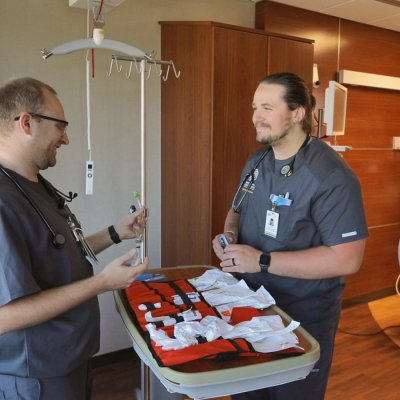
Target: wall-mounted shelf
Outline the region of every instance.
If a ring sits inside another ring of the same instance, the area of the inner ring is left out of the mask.
[[[346,70],[340,70],[338,80],[339,78],[339,83],[351,85],[355,85],[393,90],[400,90],[400,77],[396,77],[376,74],[366,73],[354,71]]]

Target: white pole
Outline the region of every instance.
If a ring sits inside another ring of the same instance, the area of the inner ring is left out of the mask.
[[[141,197],[143,206],[145,206],[147,212],[146,174],[146,115],[145,111],[146,99],[146,60],[141,60],[141,121]],[[147,237],[147,227],[144,233],[143,241],[141,249],[141,257],[142,259],[148,254]]]

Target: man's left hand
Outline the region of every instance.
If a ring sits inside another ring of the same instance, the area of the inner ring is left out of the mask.
[[[220,265],[223,271],[231,273],[236,272],[247,273],[251,273],[260,272],[259,259],[262,252],[248,245],[238,244],[231,244],[225,248],[222,261]]]
[[[148,217],[146,215],[146,210],[144,206],[141,209],[133,213],[128,215],[119,221],[119,222],[113,225],[115,229],[121,239],[120,240],[137,238],[141,236],[147,224]]]

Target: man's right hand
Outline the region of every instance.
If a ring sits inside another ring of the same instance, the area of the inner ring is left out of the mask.
[[[123,289],[131,285],[131,284],[136,278],[147,270],[149,262],[147,256],[142,263],[135,266],[128,266],[130,262],[137,254],[134,248],[120,257],[117,258],[107,265],[99,275],[102,278],[104,286],[104,291]]]

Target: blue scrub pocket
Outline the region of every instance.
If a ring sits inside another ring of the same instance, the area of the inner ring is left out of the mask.
[[[10,376],[0,375],[0,400],[40,400],[40,383],[38,379],[30,378],[25,378]]]

